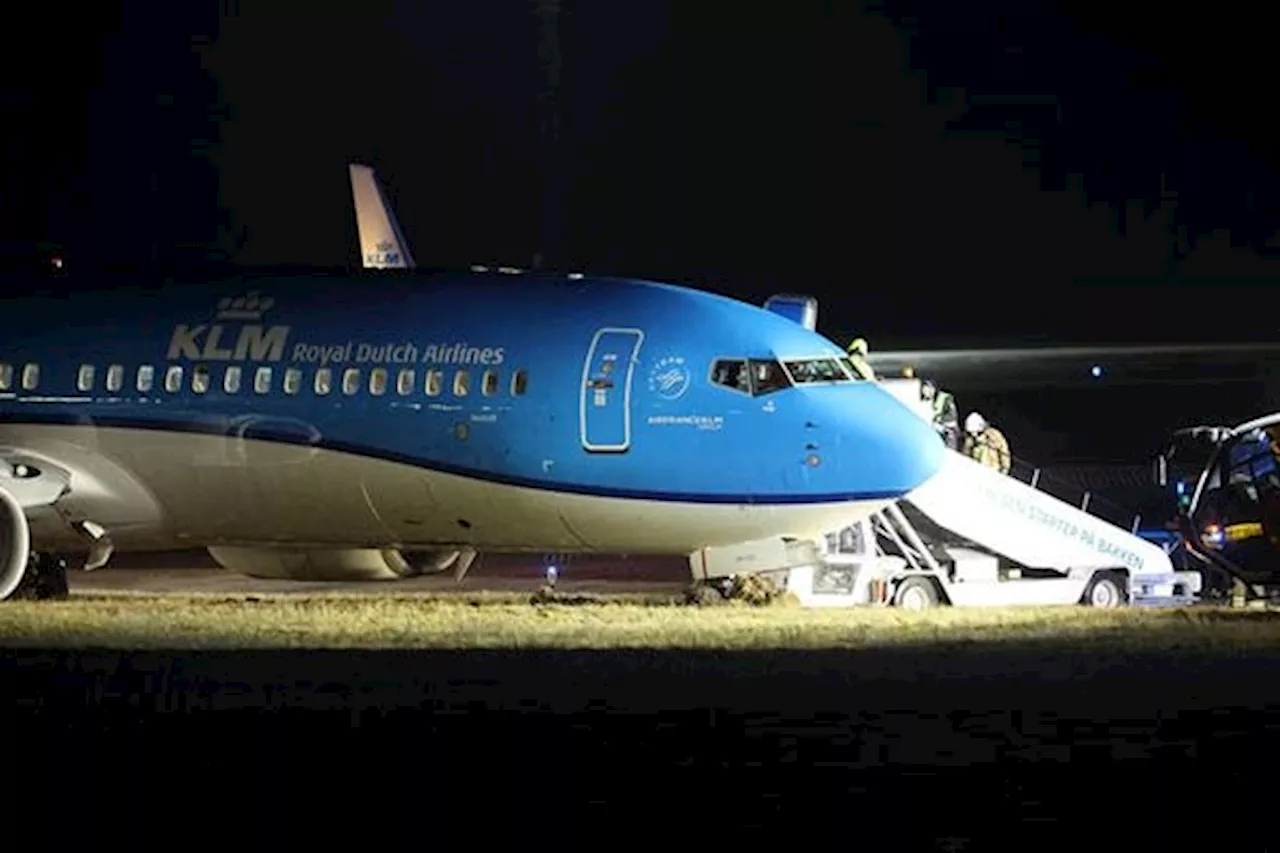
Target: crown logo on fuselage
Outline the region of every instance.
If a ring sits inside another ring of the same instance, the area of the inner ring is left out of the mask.
[[[262,297],[255,291],[237,298],[225,297],[218,302],[216,320],[245,320],[258,321],[274,306],[274,299],[270,297]]]
[[[390,253],[394,248],[394,242],[384,240],[376,244],[376,251],[383,253]]]

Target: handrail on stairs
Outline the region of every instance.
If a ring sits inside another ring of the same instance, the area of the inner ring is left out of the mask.
[[[1049,474],[1041,466],[1034,466],[1012,455],[1009,475],[1039,491],[1070,504],[1075,502],[1081,510],[1122,529],[1127,526],[1135,535],[1141,520],[1141,514],[1133,513],[1087,489]],[[1080,494],[1079,499],[1054,492],[1070,491]]]

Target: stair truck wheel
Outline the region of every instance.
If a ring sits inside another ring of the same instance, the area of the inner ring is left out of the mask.
[[[1097,572],[1091,579],[1084,593],[1082,603],[1088,606],[1098,608],[1114,608],[1123,607],[1127,602],[1127,597],[1117,573],[1111,572]]]
[[[899,584],[894,600],[895,606],[907,610],[919,611],[929,609],[938,605],[939,601],[937,590],[930,578],[920,577],[908,577]]]

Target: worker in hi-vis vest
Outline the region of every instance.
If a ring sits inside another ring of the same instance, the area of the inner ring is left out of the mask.
[[[859,337],[854,339],[847,348],[848,358],[863,379],[873,381],[878,378],[870,367],[866,359],[868,352],[868,345],[864,338]]]
[[[921,394],[924,401],[930,403],[932,410],[934,427],[949,448],[953,450],[960,450],[961,443],[958,410],[953,396],[948,392],[940,390],[931,380],[924,380],[921,387]]]

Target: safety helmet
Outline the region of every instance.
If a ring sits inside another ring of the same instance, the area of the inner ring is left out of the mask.
[[[854,339],[850,344],[848,348],[848,352],[864,356],[868,355],[868,348],[867,341],[863,338],[859,337]]]
[[[915,378],[915,375],[913,367],[909,365],[903,367],[901,371],[902,377],[906,379],[910,379]]]
[[[981,414],[975,411],[967,416],[965,422],[965,432],[972,434],[977,434],[983,431],[986,427],[987,423]]]

